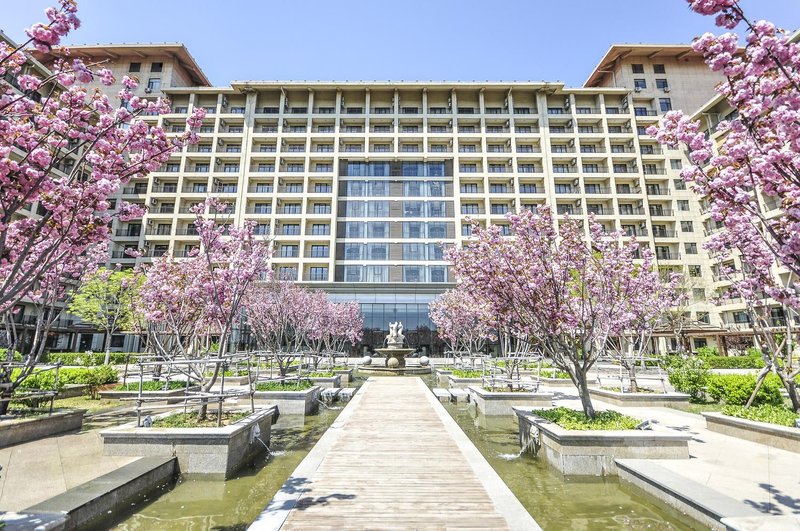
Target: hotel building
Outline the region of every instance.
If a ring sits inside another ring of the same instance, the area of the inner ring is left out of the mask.
[[[150,210],[142,221],[117,222],[109,264],[128,266],[169,252],[181,257],[199,244],[189,208],[211,195],[231,205],[221,217],[234,224],[255,220],[259,234],[273,238],[275,274],[327,291],[335,298],[359,300],[365,315],[365,345],[378,345],[389,321],[403,321],[411,344],[432,352],[438,349],[427,313],[428,302],[455,282],[443,255],[445,248],[462,245],[470,236],[470,220],[507,227],[505,213],[550,204],[559,215],[585,220],[590,213],[609,231],[621,230],[654,250],[659,266],[684,272],[690,301],[684,309],[691,321],[708,328],[697,332],[692,347],[713,344],[727,318],[707,300],[712,296],[714,269],[702,245],[707,229],[699,201],[678,175],[685,162],[682,152],[662,149],[645,131],[670,109],[694,111],[714,96],[713,88],[720,80],[688,46],[612,45],[582,87],[568,87],[559,82],[234,81],[228,86],[213,86],[182,44],[72,46],[72,55],[104,63],[120,79],[125,75],[139,77],[141,97],[168,96],[173,113],[146,118],[176,134],[184,131],[186,117],[196,106],[207,109],[198,144],[187,147],[147,179],[129,184],[117,199],[146,204]],[[95,347],[101,341],[87,332],[73,342],[76,351]],[[133,348],[132,338],[115,338],[118,348]],[[144,257],[134,259],[125,254],[128,248],[144,249]],[[40,62],[52,63],[52,55],[36,54]],[[97,87],[115,94],[120,88]]]

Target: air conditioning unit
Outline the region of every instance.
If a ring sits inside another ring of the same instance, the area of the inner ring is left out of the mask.
[[[219,147],[223,147],[224,145],[224,141],[222,139],[218,139],[218,141],[217,143]]]
[[[634,88],[635,92],[640,93],[642,89],[638,86]]]
[[[668,93],[670,92],[670,88],[668,87],[664,87],[663,90],[663,92]]]
[[[148,94],[151,93],[152,93],[152,88],[148,87],[147,86],[144,90],[144,92]]]
[[[222,100],[222,105],[223,107],[227,107],[228,105],[228,99],[225,97],[223,97]]]
[[[573,182],[573,186],[578,186],[580,181],[576,177]]]
[[[147,220],[146,224],[148,225],[146,226],[152,226],[153,222],[152,220]]]

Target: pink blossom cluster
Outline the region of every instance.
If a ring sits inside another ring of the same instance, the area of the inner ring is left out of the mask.
[[[230,336],[240,317],[245,296],[256,282],[270,279],[271,245],[255,236],[255,222],[249,222],[240,227],[217,223],[216,217],[204,218],[205,205],[217,205],[215,199],[208,199],[202,208],[197,208],[195,225],[200,239],[200,248],[188,258],[177,260],[170,256],[159,257],[146,271],[145,281],[140,291],[141,314],[158,352],[167,357],[196,355],[197,340],[212,335],[219,336],[220,356],[225,354]]]
[[[612,338],[637,333],[638,327],[649,326],[657,311],[675,304],[674,278],[662,282],[649,248],[641,248],[633,237],[623,241],[621,233],[605,233],[601,225],[590,219],[588,240],[582,222],[567,217],[556,224],[549,206],[544,205],[535,214],[528,210],[506,216],[511,225],[511,238],[504,236],[499,226],[485,228],[475,225],[472,232],[475,239],[460,249],[449,250],[448,255],[460,286],[479,307],[486,307],[479,314],[491,315],[496,327],[535,343],[563,370],[568,372],[578,385],[585,412],[590,416],[594,416],[585,376]]]
[[[683,171],[682,176],[708,202],[712,219],[722,224],[725,230],[712,236],[705,247],[722,263],[736,250],[748,274],[734,278],[734,287],[729,293],[760,305],[766,294],[795,309],[800,309],[800,293],[794,285],[783,282],[772,273],[774,264],[787,269],[796,277],[800,272],[800,46],[787,35],[767,21],[750,22],[734,2],[693,2],[692,8],[703,14],[733,11],[747,26],[746,46],[742,54],[737,47],[738,37],[730,33],[717,36],[708,33],[695,40],[693,48],[702,54],[710,68],[721,73],[726,79],[717,89],[734,110],[710,132],[722,137],[718,146],[702,132],[700,126],[678,111],[668,113],[658,126],[649,130],[660,143],[672,146],[685,145],[693,165]],[[775,206],[780,210],[780,215],[768,214]]]
[[[60,61],[49,75],[18,74],[27,57],[21,50],[27,45],[51,47],[78,24],[75,1],[62,0],[59,8],[47,10],[48,24],[36,24],[29,32],[31,39],[18,48],[0,44],[0,72],[13,74],[20,91],[7,84],[0,94],[0,312],[6,311],[33,292],[48,273],[56,269],[73,269],[84,253],[105,245],[109,241],[111,224],[115,215],[124,220],[143,215],[143,207],[120,202],[115,213],[109,211],[111,197],[132,178],[143,178],[168,160],[171,153],[197,138],[191,130],[175,138],[168,138],[164,131],[140,118],[143,113],[169,112],[168,101],[139,98],[132,93],[135,83],[127,82],[119,94],[120,102],[112,102],[106,95],[85,86],[97,76],[107,86],[115,81],[108,69],[94,70],[80,60]],[[205,111],[200,110],[189,119],[189,127],[195,127]]]
[[[447,342],[452,350],[459,351],[480,352],[486,340],[494,337],[492,325],[493,317],[486,303],[475,298],[461,285],[445,292],[429,303],[429,315],[437,330],[439,336]]]
[[[255,285],[246,296],[245,304],[246,318],[260,348],[271,352],[311,350],[315,352],[342,352],[347,343],[354,345],[361,340],[363,333],[363,316],[356,301],[336,302],[329,299],[327,294],[321,291],[308,290],[291,281],[277,281],[264,285]]]

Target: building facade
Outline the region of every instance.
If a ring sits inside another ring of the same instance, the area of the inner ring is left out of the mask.
[[[229,224],[256,221],[258,233],[273,239],[275,275],[331,292],[333,298],[359,300],[365,315],[366,347],[378,344],[389,321],[402,320],[419,347],[429,352],[439,350],[427,312],[428,301],[455,284],[443,251],[470,239],[470,222],[507,227],[505,213],[550,204],[558,215],[587,220],[592,213],[607,231],[621,230],[654,250],[660,267],[684,272],[689,299],[686,317],[710,328],[694,339],[694,347],[715,342],[714,328],[724,323],[720,312],[707,302],[713,291],[713,267],[702,247],[705,228],[700,203],[678,175],[686,160],[680,151],[664,150],[645,130],[673,107],[691,111],[713,97],[713,87],[720,80],[688,46],[612,46],[581,88],[571,88],[557,82],[360,82],[236,81],[225,87],[212,87],[183,45],[71,46],[72,55],[106,63],[120,80],[124,74],[139,77],[141,97],[169,96],[173,113],[147,118],[173,134],[184,132],[186,116],[197,106],[207,109],[199,143],[174,154],[170,162],[142,182],[130,182],[118,199],[148,205],[144,220],[117,223],[109,264],[128,266],[168,253],[183,256],[198,245],[190,208],[211,195],[230,205],[219,217]],[[145,252],[133,259],[125,251],[131,247]],[[38,56],[45,64],[54,56]]]

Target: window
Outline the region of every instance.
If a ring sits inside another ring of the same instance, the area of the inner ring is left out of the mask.
[[[601,189],[600,185],[595,183],[590,183],[592,184],[586,184],[585,187],[585,193],[590,194],[597,194],[601,193]]]
[[[129,68],[129,72],[140,72],[141,70],[141,63],[139,62],[131,62]]]
[[[687,200],[678,200],[677,203],[679,212],[680,211],[688,211],[690,210],[689,205],[689,201]]]
[[[491,204],[491,214],[496,215],[502,215],[506,214],[509,210],[509,209],[508,205],[504,204]]]
[[[312,224],[312,235],[330,235],[330,226],[326,224]]]
[[[581,153],[597,153],[597,146],[593,145],[581,145],[580,150]]]
[[[329,247],[326,245],[311,245],[311,257],[320,258],[329,256]]]
[[[474,203],[470,203],[468,204],[463,204],[461,207],[461,214],[472,215],[479,214],[479,205]]]
[[[619,207],[619,211],[620,215],[632,215],[634,214],[634,210],[633,205],[629,204],[620,204]]]
[[[663,112],[671,111],[672,109],[671,99],[669,98],[659,98],[659,102],[660,110]]]
[[[664,90],[668,90],[669,88],[668,84],[667,79],[656,79],[656,87],[659,89]]]
[[[583,164],[582,166],[583,172],[588,173],[599,173],[600,169],[598,164],[591,163],[589,164]]]
[[[160,85],[161,81],[160,78],[149,78],[147,86],[148,91],[159,91],[160,89]]]
[[[476,183],[469,183],[467,184],[462,184],[461,187],[461,193],[478,193],[478,184]]]
[[[125,336],[121,334],[114,334],[116,335],[112,335],[110,345],[111,348],[122,348],[124,345]]]
[[[313,213],[316,214],[330,214],[331,212],[331,205],[319,203],[315,203],[313,206]]]
[[[681,179],[674,179],[673,181],[673,185],[676,191],[677,190],[686,190],[686,182]]]
[[[283,226],[282,235],[300,235],[300,224],[285,224]]]
[[[521,184],[520,187],[520,193],[537,193],[537,188],[535,184]]]
[[[309,280],[314,281],[326,281],[328,278],[328,267],[309,267]]]
[[[507,193],[508,191],[508,186],[505,184],[490,184],[490,193]]]
[[[570,172],[570,168],[569,164],[557,163],[559,164],[553,164],[553,169],[554,173],[568,173]]]
[[[461,228],[461,232],[462,236],[471,236],[472,232],[472,228],[470,224],[463,224]]]
[[[697,244],[692,242],[693,243],[686,243],[685,242],[684,247],[686,254],[698,254],[698,251]]]
[[[289,204],[285,204],[283,207],[283,213],[286,214],[299,214],[301,211],[301,205],[297,203],[291,203]]]
[[[280,257],[299,257],[299,245],[282,245],[280,248]]]
[[[697,301],[701,301],[705,299],[705,297],[706,293],[704,288],[694,288],[693,287],[692,292],[693,299]]]
[[[163,63],[159,62],[155,62],[151,64],[151,68],[150,71],[153,72],[162,72],[163,68]]]
[[[461,164],[459,170],[460,171],[466,173],[476,173],[477,171],[477,164]]]
[[[557,184],[559,183],[555,184],[555,192],[558,194],[572,193],[572,186],[569,184]]]
[[[637,126],[637,134],[641,136],[646,136],[647,134],[647,127],[645,126]]]
[[[666,73],[664,64],[655,64],[654,63],[653,68],[654,73],[659,74],[664,74]]]
[[[578,132],[581,133],[594,133],[594,126],[588,125],[582,125],[578,127]]]
[[[690,277],[700,277],[702,276],[701,271],[701,266],[699,265],[689,265],[688,268],[688,272]]]
[[[637,74],[645,73],[644,72],[644,65],[642,64],[633,64],[631,65],[632,69],[632,73]]]
[[[681,231],[684,232],[693,232],[693,222],[691,221],[681,221]]]
[[[670,159],[670,166],[672,170],[681,170],[682,168],[682,160],[680,159]]]
[[[709,324],[710,324],[710,319],[709,312],[702,312],[698,311],[696,314],[697,321],[702,323]]]
[[[634,79],[634,88],[640,90],[645,89],[647,88],[646,81],[645,79]]]

